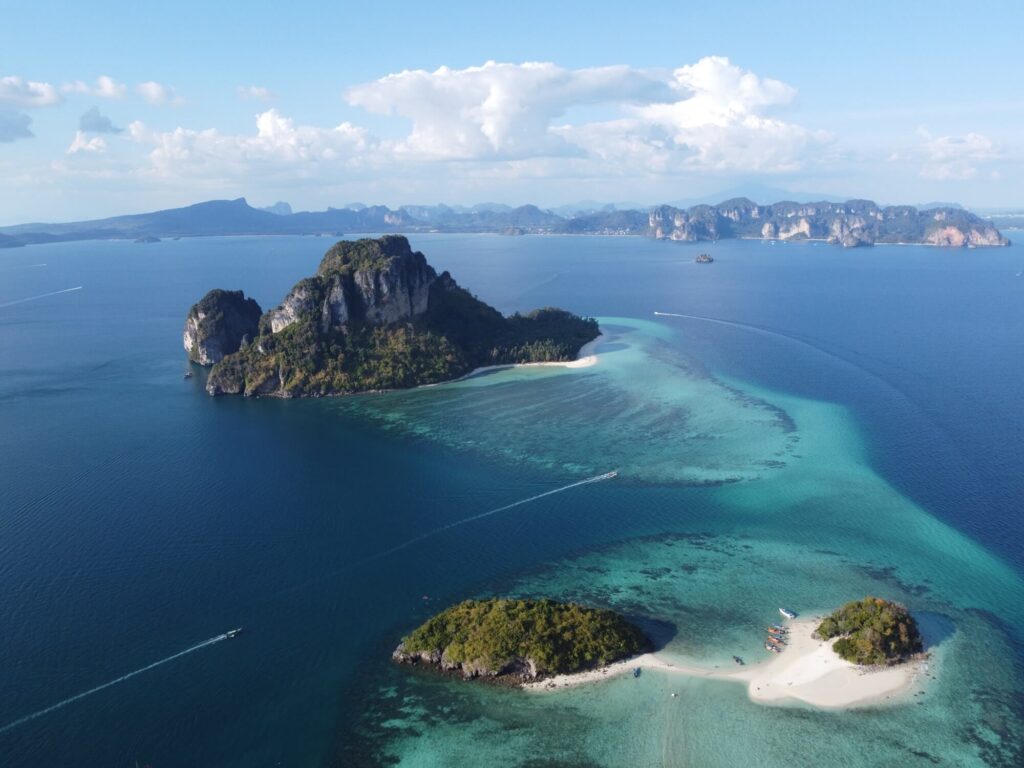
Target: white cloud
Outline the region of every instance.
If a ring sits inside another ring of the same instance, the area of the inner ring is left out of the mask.
[[[634,171],[667,173],[688,170],[787,172],[801,167],[832,137],[764,114],[770,109],[790,104],[796,93],[790,85],[743,70],[722,57],[707,57],[667,74],[622,66],[568,70],[549,63],[502,64],[493,62],[461,70],[405,71],[348,90],[348,102],[375,113],[407,117],[413,122],[411,133],[393,145],[395,155],[422,159],[517,160],[550,156],[588,157],[606,164],[630,164]],[[619,112],[613,119],[560,125],[553,123],[574,108],[599,105]]]
[[[365,130],[346,122],[329,129],[310,126],[298,126],[289,118],[283,116],[274,108],[257,115],[255,135],[224,134],[214,129],[197,131],[180,127],[170,132],[153,132],[140,122],[134,122],[128,128],[130,137],[139,143],[153,145],[149,157],[154,174],[168,178],[206,176],[225,178],[246,176],[254,172],[272,175],[284,173],[302,177],[337,169],[360,160],[363,153],[371,147],[371,140]]]
[[[49,106],[62,102],[62,98],[56,88],[48,83],[28,81],[16,76],[5,76],[0,79],[0,102],[19,108],[35,108]]]
[[[394,146],[398,154],[441,159],[504,159],[579,153],[577,149],[549,129],[552,121],[573,106],[646,100],[669,94],[667,85],[649,74],[623,66],[567,70],[550,63],[507,64],[490,61],[481,66],[455,70],[443,67],[431,73],[423,70],[403,71],[348,90],[347,101],[373,113],[407,117],[414,123],[410,134]]]
[[[687,174],[789,171],[822,163],[832,137],[770,114],[794,101],[796,91],[787,84],[751,73],[720,57],[708,57],[673,71],[637,69],[625,66],[567,69],[548,63],[486,63],[475,68],[403,71],[348,90],[348,101],[373,113],[408,118],[412,126],[397,138],[382,140],[349,121],[333,127],[302,125],[273,108],[256,115],[255,132],[232,133],[181,126],[169,131],[154,130],[137,121],[128,127],[128,134],[148,160],[135,172],[169,181],[175,179],[222,184],[253,179],[331,185],[359,178],[367,185],[404,187],[415,179],[426,184],[511,184],[519,180],[620,179],[672,181]],[[173,90],[154,81],[139,85],[136,90],[151,103],[175,103]],[[239,87],[241,97],[260,98],[272,95],[260,86]],[[137,164],[140,155],[119,143],[108,148]],[[107,145],[89,149],[76,139],[74,153],[103,151]],[[106,156],[111,168],[119,158]]]
[[[945,136],[933,137],[927,129],[921,128],[918,133],[922,140],[921,148],[925,158],[920,173],[925,178],[936,180],[964,180],[977,177],[987,164],[998,159],[1000,155],[993,141],[985,135],[978,133],[969,133],[964,136]]]
[[[95,85],[91,86],[79,79],[62,85],[60,90],[65,93],[81,94],[113,99],[121,99],[127,94],[127,86],[117,82],[111,77],[104,75],[97,78]]]
[[[106,151],[107,145],[104,139],[99,136],[90,137],[80,129],[77,133],[65,153],[71,155],[81,153],[101,153]]]
[[[136,86],[137,92],[142,96],[144,100],[151,104],[158,105],[166,104],[179,105],[184,101],[176,92],[174,88],[162,84],[154,81],[146,81]]]
[[[16,141],[20,139],[31,138],[35,135],[30,128],[32,117],[22,110],[47,107],[61,103],[63,99],[57,88],[49,83],[26,80],[17,76],[0,76],[0,142],[5,143]]]
[[[274,99],[274,94],[267,88],[260,86],[251,85],[249,86],[239,86],[237,90],[239,96],[244,99],[268,101]]]
[[[827,133],[807,129],[763,114],[768,109],[789,104],[797,93],[791,86],[774,79],[760,77],[733,64],[725,57],[705,57],[696,63],[674,70],[672,85],[682,98],[674,102],[647,105],[633,109],[644,129],[653,130],[658,141],[667,136],[669,143],[666,148],[681,151],[684,165],[716,170],[767,171],[786,171],[798,169],[806,162],[809,150],[830,140]]]

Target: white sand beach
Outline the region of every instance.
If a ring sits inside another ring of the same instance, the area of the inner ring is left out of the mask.
[[[599,336],[581,347],[575,360],[569,361],[540,362],[513,364],[506,364],[478,367],[463,376],[445,383],[461,381],[485,372],[513,368],[558,367],[575,369],[591,367],[600,362],[595,350],[604,338],[604,333]],[[437,386],[435,385],[423,385],[427,386]]]
[[[705,668],[671,661],[655,652],[578,674],[562,675],[525,685],[524,690],[551,691],[595,682],[628,673],[637,667],[690,676],[746,683],[751,700],[764,703],[798,700],[822,708],[845,708],[878,704],[901,699],[913,686],[926,662],[912,661],[886,669],[866,669],[841,659],[832,649],[832,641],[822,641],[811,637],[818,621],[800,620],[786,623],[790,629],[788,646],[785,651],[761,662],[726,670]]]

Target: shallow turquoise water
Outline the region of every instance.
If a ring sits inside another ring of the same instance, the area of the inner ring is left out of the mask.
[[[83,289],[0,308],[0,707],[0,726],[236,627],[246,625],[242,638],[212,645],[0,734],[3,765],[133,766],[412,765],[802,765],[812,758],[845,765],[1021,764],[1022,618],[1024,412],[1019,407],[1024,319],[1019,248],[968,252],[886,247],[850,252],[811,245],[770,248],[739,241],[716,244],[711,268],[693,265],[694,248],[629,238],[515,238],[438,235],[412,239],[433,263],[506,312],[553,304],[601,316],[609,333],[596,368],[504,371],[447,386],[347,400],[283,402],[207,398],[201,376],[182,381],[181,323],[189,305],[210,287],[244,288],[268,307],[314,267],[328,243],[314,238],[223,238],[144,245],[125,243],[58,244],[0,253],[0,305],[82,284]],[[400,636],[440,606],[477,594],[550,594],[620,607],[641,619],[679,656],[695,664],[722,664],[735,652],[756,658],[761,627],[781,603],[810,613],[869,591],[901,599],[924,618],[935,640],[935,672],[913,704],[840,714],[751,704],[740,686],[651,674],[546,698],[464,685],[392,667],[387,658]],[[619,479],[542,495],[615,468]]]
[[[530,458],[562,469],[598,470],[589,456],[615,457],[624,483],[701,486],[717,480],[708,498],[692,505],[684,488],[663,501],[675,507],[661,514],[660,525],[672,529],[552,562],[519,577],[481,587],[480,594],[544,595],[617,608],[645,623],[666,642],[665,655],[703,666],[729,666],[734,652],[751,660],[764,657],[761,628],[786,604],[805,614],[820,613],[856,595],[877,594],[902,601],[920,615],[932,644],[930,671],[907,700],[856,712],[820,712],[806,706],[769,707],[749,702],[741,685],[718,681],[699,681],[648,670],[640,680],[623,678],[582,689],[541,694],[490,690],[398,672],[385,676],[380,715],[362,726],[379,760],[389,756],[403,766],[529,764],[526,755],[543,755],[554,764],[768,766],[839,760],[843,765],[874,765],[936,760],[959,765],[1013,765],[1022,743],[1020,692],[1024,686],[1007,626],[1021,626],[1024,586],[1016,572],[959,533],[929,516],[871,470],[858,429],[842,408],[717,379],[680,360],[675,366],[659,353],[665,330],[619,319],[603,321],[612,331],[598,367],[560,372],[527,370],[500,373],[434,390],[428,401],[411,394],[342,406],[394,415],[403,429],[514,459],[504,440],[521,445],[520,431],[530,433]],[[438,429],[452,409],[481,431]],[[531,387],[533,403],[549,404],[553,412],[528,413],[515,405]],[[622,404],[644,401],[645,428],[636,429],[637,412]],[[466,414],[473,408],[487,411],[479,420]],[[562,525],[587,524],[576,517]]]

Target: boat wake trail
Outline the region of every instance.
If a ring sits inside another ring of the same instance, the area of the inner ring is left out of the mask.
[[[98,692],[114,686],[127,680],[186,655],[228,639],[229,635],[224,633],[204,641],[165,658],[123,675],[115,679],[63,700],[46,708],[20,718],[0,727],[1,734]]]
[[[613,471],[578,481],[474,515],[443,525],[350,564],[343,568],[273,594],[275,596],[296,591],[349,570],[390,555],[454,528],[560,493],[579,487],[612,479],[618,475]],[[233,633],[223,633],[105,683],[65,699],[43,709],[20,718],[0,727],[0,734],[4,733],[96,693],[112,687],[160,666],[230,638]]]
[[[911,399],[907,393],[879,373],[852,359],[811,341],[807,338],[791,332],[787,332],[763,326],[711,317],[686,314],[654,311],[655,316],[685,319],[726,326],[788,341],[792,343],[806,347],[843,364],[851,367],[875,380],[909,401]],[[850,350],[848,354],[865,357],[861,354]]]
[[[617,478],[617,471],[614,471],[592,477],[511,503],[494,509],[455,521],[431,530],[371,556],[356,564],[360,565],[396,553],[424,540],[465,524],[491,516],[537,500],[578,487]]]
[[[498,514],[541,499],[579,487],[612,479],[618,476],[618,471],[613,471],[591,477],[492,509],[487,511],[454,521],[425,532],[391,547],[350,563],[342,567],[271,594],[266,597],[276,597],[301,590],[313,585],[335,577],[343,573],[391,555],[457,527]]]
[[[6,303],[0,304],[0,308],[4,308],[49,297],[71,292],[82,290],[84,286],[79,286],[75,287],[69,288],[12,301]]]

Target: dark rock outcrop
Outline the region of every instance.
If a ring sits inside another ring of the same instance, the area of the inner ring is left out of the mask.
[[[507,318],[457,285],[448,273],[438,275],[421,253],[413,251],[405,237],[392,235],[376,239],[339,242],[326,253],[315,275],[298,282],[279,305],[262,316],[251,343],[226,356],[211,370],[206,386],[210,394],[274,395],[283,397],[332,395],[410,387],[454,378],[482,365],[574,359],[581,346],[599,335],[596,322],[550,308]]]
[[[209,292],[196,304],[192,306],[186,318],[183,335],[183,344],[191,361],[203,365],[213,365],[228,355],[237,352],[246,340],[254,338],[258,333],[261,309],[255,300],[245,298],[243,291],[230,291],[215,289]]]

